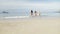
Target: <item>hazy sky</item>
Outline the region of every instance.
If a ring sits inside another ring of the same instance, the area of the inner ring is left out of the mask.
[[[33,9],[36,10],[34,9],[39,10],[59,10],[60,8],[60,0],[0,0],[0,9],[18,9],[22,8],[23,9],[27,8],[29,9]]]

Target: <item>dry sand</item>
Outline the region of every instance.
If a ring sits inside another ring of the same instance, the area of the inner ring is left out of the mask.
[[[47,18],[39,19],[33,18],[35,19],[22,19],[10,20],[12,19],[8,20],[0,20],[0,34],[60,34],[60,18],[56,18],[52,19],[53,18],[45,19]]]

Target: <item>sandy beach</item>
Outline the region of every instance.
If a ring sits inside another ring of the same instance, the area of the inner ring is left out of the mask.
[[[4,20],[0,20],[0,34],[60,34],[60,18],[30,18],[32,19],[29,18],[27,19],[15,19],[11,20],[13,19],[7,20],[8,19]]]

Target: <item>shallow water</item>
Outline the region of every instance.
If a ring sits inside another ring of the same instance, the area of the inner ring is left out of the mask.
[[[7,11],[9,13],[2,13],[2,11],[0,11],[0,19],[3,18],[25,18],[30,17],[30,12],[27,10],[28,11],[24,10],[11,10]],[[40,17],[60,17],[60,13],[55,12],[51,11],[53,12],[40,12]]]

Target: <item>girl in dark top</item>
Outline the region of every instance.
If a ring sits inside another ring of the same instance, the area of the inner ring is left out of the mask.
[[[33,15],[33,11],[31,9],[31,15]]]

